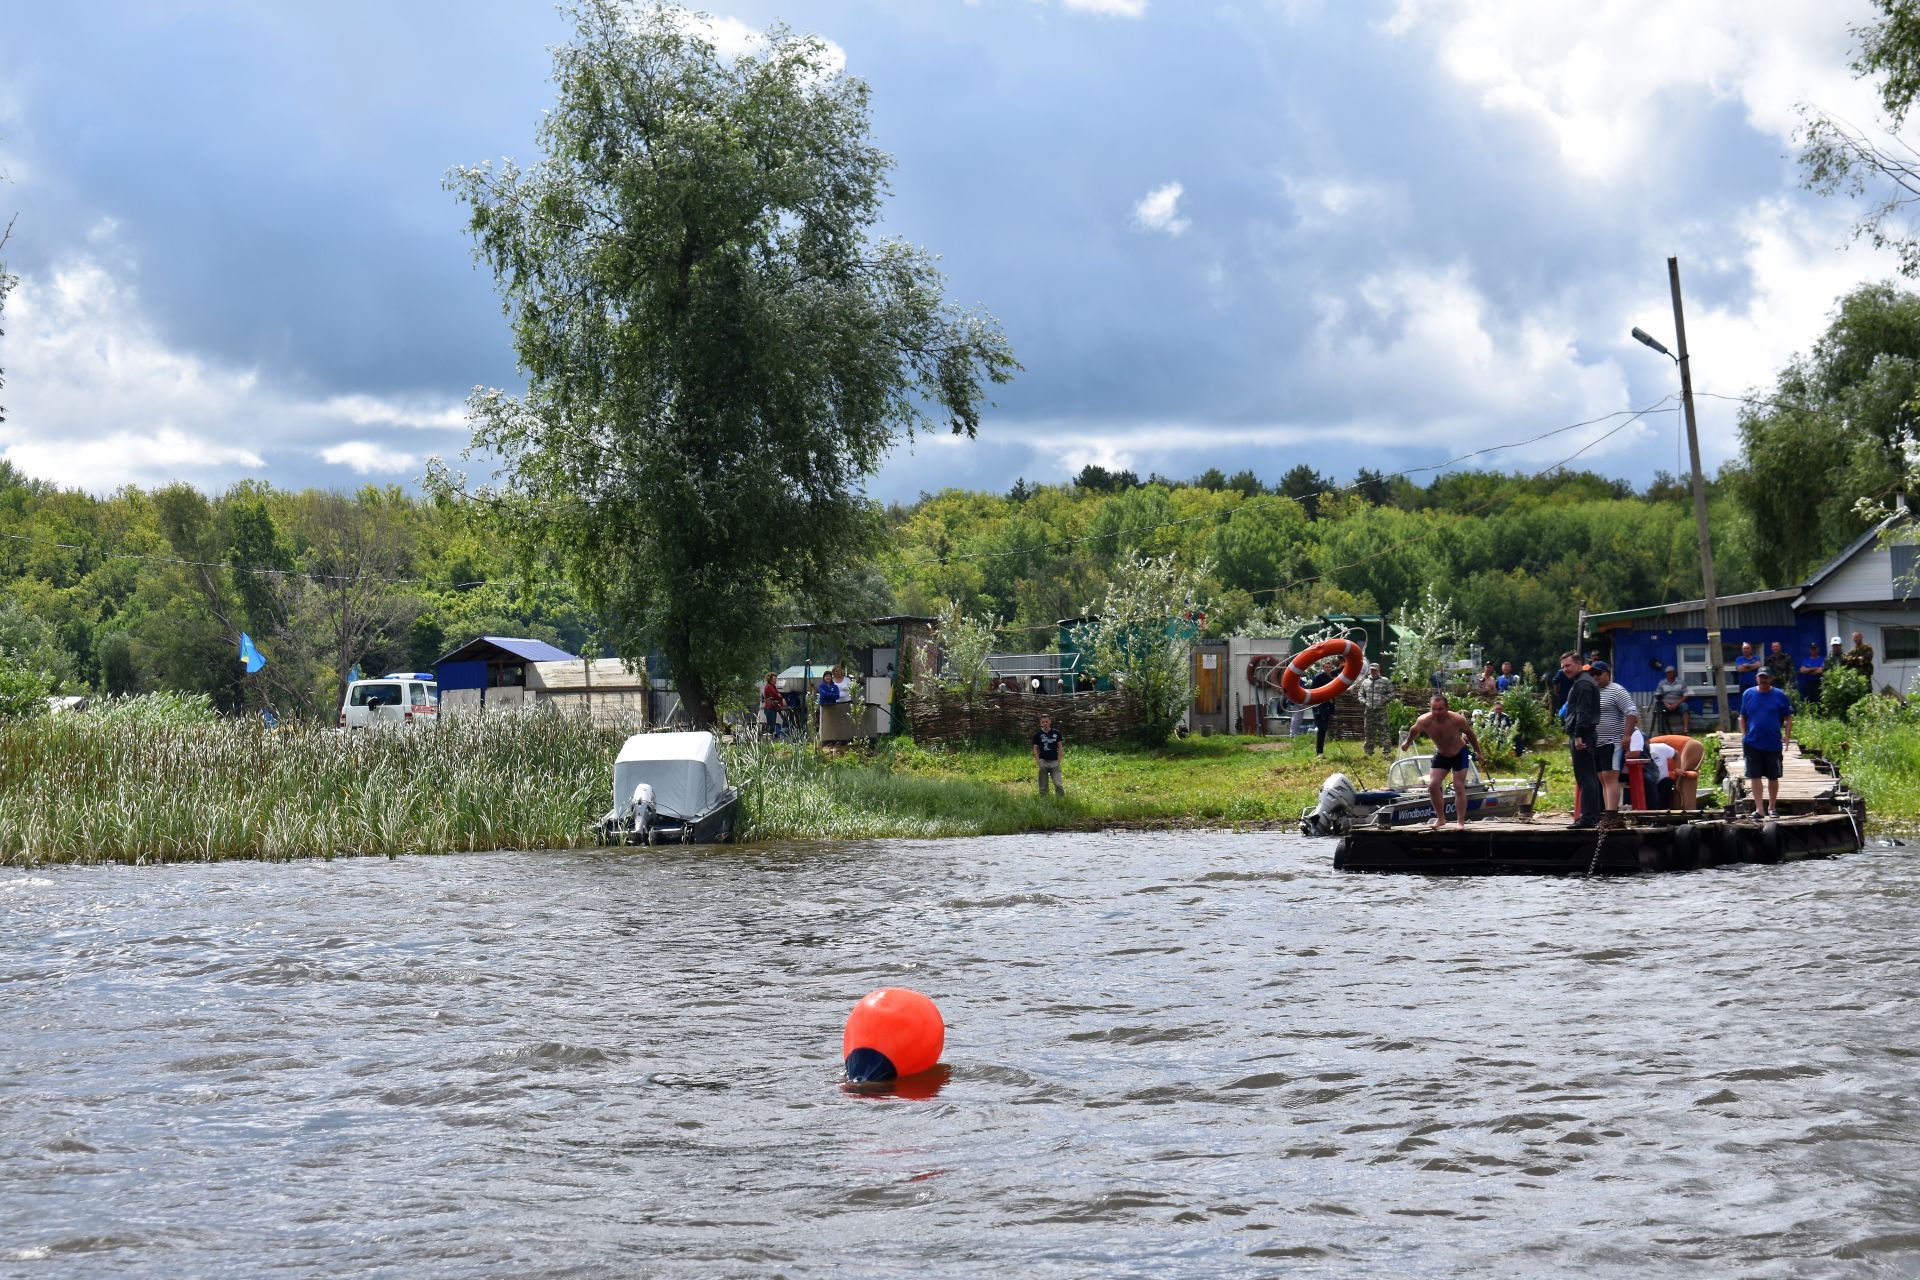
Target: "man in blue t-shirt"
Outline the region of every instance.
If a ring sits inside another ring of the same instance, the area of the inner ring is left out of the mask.
[[[1746,776],[1753,788],[1756,817],[1777,818],[1777,801],[1785,745],[1791,741],[1792,705],[1786,693],[1774,688],[1772,674],[1763,667],[1755,673],[1756,686],[1742,693],[1740,704],[1740,720]]]
[[[1801,700],[1806,703],[1818,703],[1826,661],[1818,642],[1811,642],[1809,646],[1807,655],[1802,659],[1798,669]]]

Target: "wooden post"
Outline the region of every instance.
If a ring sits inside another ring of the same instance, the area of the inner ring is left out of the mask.
[[[1676,330],[1677,360],[1681,375],[1684,414],[1691,468],[1691,478],[1698,542],[1701,560],[1707,645],[1717,711],[1717,728],[1724,729],[1729,725],[1714,570],[1706,499],[1701,464],[1677,257],[1669,257],[1668,264]]]

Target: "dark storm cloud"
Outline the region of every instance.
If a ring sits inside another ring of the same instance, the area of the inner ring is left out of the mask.
[[[1708,345],[1714,308],[1730,319],[1720,340],[1755,346],[1769,318],[1804,312],[1814,231],[1788,226],[1774,255],[1793,287],[1756,280],[1755,208],[1779,199],[1789,220],[1807,208],[1778,140],[1705,85],[1661,88],[1657,142],[1598,178],[1562,155],[1540,117],[1491,106],[1438,56],[1440,34],[1382,30],[1389,6],[1151,3],[1139,19],[1077,12],[1043,0],[822,0],[802,6],[741,0],[720,10],[758,29],[781,17],[835,41],[872,88],[875,133],[897,161],[886,227],[942,254],[953,299],[995,312],[1026,371],[1002,389],[978,441],[901,449],[871,488],[889,499],[952,483],[1003,489],[1017,477],[1057,480],[1090,459],[1187,476],[1212,466],[1275,477],[1301,459],[1330,470],[1420,464],[1668,394],[1671,367],[1625,341],[1631,322],[1664,332],[1665,253],[1683,252]],[[337,411],[340,397],[374,397],[403,417],[442,414],[477,383],[513,385],[512,351],[490,278],[473,267],[460,207],[439,185],[449,165],[534,155],[533,128],[552,95],[546,46],[566,35],[549,7],[356,3],[313,10],[254,5],[41,7],[12,15],[0,62],[0,148],[17,158],[10,202],[22,211],[11,262],[27,278],[20,314],[47,316],[50,273],[63,262],[96,261],[137,295],[67,309],[72,334],[118,319],[236,386],[217,405],[177,407],[182,430],[260,453],[276,481],[354,483],[364,473],[321,452],[377,467],[450,449],[458,434]],[[1671,462],[1672,448],[1646,434],[1591,461],[1638,479]],[[57,393],[9,386],[9,396],[59,422]],[[1721,353],[1721,376],[1756,378],[1753,351]],[[1135,217],[1140,201],[1173,185],[1158,226]],[[1493,465],[1544,465],[1553,455],[1495,455]]]

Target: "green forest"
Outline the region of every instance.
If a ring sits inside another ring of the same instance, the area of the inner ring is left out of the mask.
[[[924,433],[990,434],[989,394],[1021,369],[992,314],[951,304],[932,252],[876,235],[892,159],[872,144],[867,86],[836,73],[826,44],[778,28],[764,57],[733,60],[682,27],[675,8],[582,0],[574,46],[554,50],[559,108],[542,118],[542,161],[530,167],[456,166],[445,183],[467,209],[476,258],[495,275],[527,384],[524,396],[488,391],[469,401],[472,448],[497,478],[476,488],[435,458],[418,490],[289,491],[251,480],[212,495],[181,483],[101,494],[49,486],[0,458],[0,705],[44,707],[47,692],[205,694],[219,709],[327,718],[351,670],[418,669],[479,634],[529,635],[574,651],[664,662],[698,725],[749,699],[755,672],[786,657],[782,624],[957,612],[995,628],[1002,653],[1054,648],[1059,620],[1084,616],[1136,557],[1168,557],[1196,587],[1206,633],[1281,632],[1317,615],[1441,610],[1494,661],[1541,666],[1576,641],[1578,614],[1697,597],[1703,589],[1691,486],[1661,472],[1645,488],[1589,470],[1316,470],[1337,446],[1181,480],[1088,466],[1074,479],[880,505],[864,489],[890,450]],[[1920,499],[1920,294],[1874,282],[1838,300],[1826,332],[1767,387],[1738,396],[1739,455],[1707,486],[1718,588],[1723,595],[1798,583],[1898,498]],[[1636,418],[1677,428],[1677,396],[1591,424],[1537,423],[1574,461]],[[1878,34],[1861,71],[1885,75],[1895,118],[1913,95],[1905,25]],[[1807,162],[1813,186],[1844,185],[1860,154],[1816,122]],[[598,235],[554,236],[553,211],[624,236],[616,253]],[[243,679],[237,653],[244,633],[268,661]]]
[[[1004,494],[948,490],[889,507],[866,501],[851,543],[861,553],[806,592],[776,590],[751,630],[765,652],[747,663],[788,660],[778,625],[952,610],[994,622],[1003,653],[1055,648],[1058,620],[1085,615],[1129,556],[1170,556],[1199,574],[1208,635],[1255,631],[1323,613],[1387,613],[1439,600],[1492,660],[1543,666],[1575,640],[1578,613],[1697,597],[1701,584],[1690,487],[1663,473],[1643,488],[1587,470],[1445,472],[1425,480],[1368,470],[1337,477],[1297,462],[1272,474],[1211,472],[1183,481],[1087,467],[1069,483],[1017,483]],[[582,569],[510,530],[484,500],[372,487],[348,494],[244,482],[212,496],[184,484],[95,495],[38,481],[0,460],[0,675],[31,693],[206,693],[219,708],[315,719],[331,715],[349,670],[419,669],[477,634],[531,635],[573,651],[632,657],[587,601]],[[1920,382],[1920,295],[1877,283],[1843,297],[1825,336],[1740,414],[1741,454],[1708,485],[1718,591],[1729,594],[1797,583],[1871,523],[1857,502],[1920,496],[1904,452]],[[243,678],[236,654],[244,631],[269,659],[263,671]]]
[[[1169,554],[1206,569],[1207,630],[1214,635],[1258,627],[1273,614],[1393,610],[1433,588],[1495,657],[1539,662],[1571,641],[1577,611],[1683,597],[1700,589],[1689,492],[1665,478],[1642,492],[1587,471],[1533,477],[1455,472],[1424,485],[1369,474],[1347,489],[1297,467],[1270,488],[1252,473],[1175,483],[1087,469],[1072,484],[1018,485],[1008,494],[948,491],[871,513],[885,527],[884,549],[839,587],[839,617],[961,610],[1001,620],[1004,651],[1050,649],[1056,620],[1079,615],[1102,594],[1113,566],[1130,553]],[[330,715],[348,669],[420,668],[476,634],[540,637],[572,651],[601,650],[592,617],[558,565],[509,557],[472,505],[371,488],[348,494],[241,484],[211,498],[183,484],[95,497],[32,480],[0,464],[0,644],[18,665],[47,673],[60,692],[202,692],[228,711],[270,705],[282,715]],[[1745,517],[1722,483],[1713,499],[1722,591],[1757,588]],[[261,673],[242,677],[235,655],[244,630],[269,658]],[[780,621],[802,620],[800,605],[786,601]]]

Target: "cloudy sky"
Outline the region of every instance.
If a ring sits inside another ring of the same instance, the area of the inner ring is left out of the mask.
[[[1627,337],[1634,324],[1671,339],[1665,258],[1680,256],[1697,388],[1728,396],[1762,386],[1821,330],[1837,295],[1894,267],[1847,233],[1855,208],[1799,189],[1791,139],[1801,102],[1865,123],[1873,97],[1846,69],[1865,0],[1582,0],[715,0],[712,30],[732,47],[777,19],[831,40],[873,89],[877,139],[897,160],[888,228],[943,254],[952,296],[998,315],[1025,366],[971,443],[932,438],[898,451],[869,487],[877,497],[1065,478],[1090,461],[1184,478],[1212,466],[1275,478],[1301,459],[1343,478],[1361,466],[1394,471],[1600,419],[1481,462],[1533,470],[1591,445],[1578,464],[1641,481],[1682,461],[1677,414],[1667,410],[1598,437],[1677,388],[1672,365]],[[506,156],[528,160],[562,18],[536,0],[268,5],[239,0],[15,6],[0,54],[0,215],[17,214],[5,260],[21,280],[3,315],[0,454],[26,472],[95,491],[182,478],[212,490],[249,474],[287,485],[413,484],[430,454],[457,455],[471,387],[519,385],[503,316],[441,177],[450,166]],[[1702,400],[1703,451],[1711,468],[1734,452],[1732,402]]]

